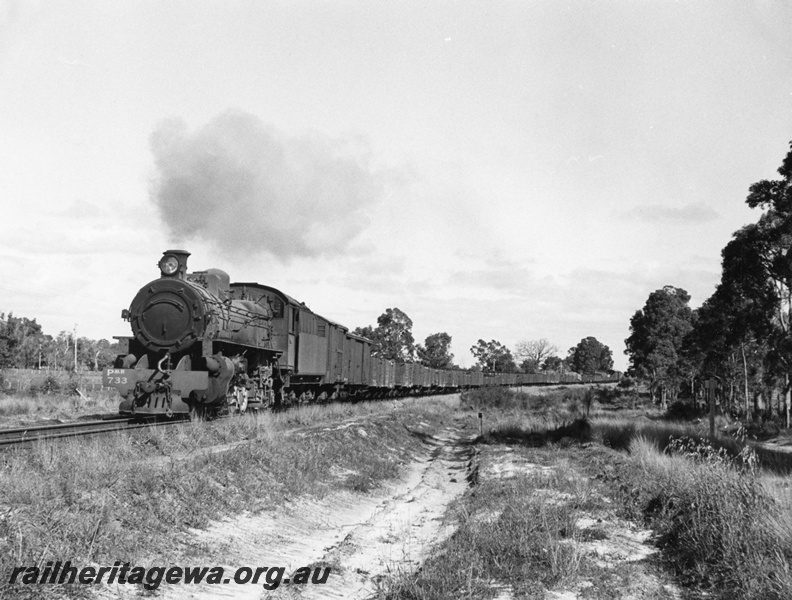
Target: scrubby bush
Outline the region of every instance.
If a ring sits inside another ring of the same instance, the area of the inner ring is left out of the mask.
[[[31,382],[28,390],[30,394],[34,396],[41,395],[51,395],[60,393],[62,390],[61,382],[53,375],[49,375],[42,381],[37,381]]]
[[[762,419],[764,420],[748,423],[746,426],[748,436],[753,439],[762,440],[766,440],[778,436],[781,432],[783,428],[783,424],[776,419]]]
[[[597,402],[601,405],[617,409],[630,407],[634,408],[638,405],[640,397],[639,391],[635,381],[627,378],[621,380],[617,386],[597,386],[594,388]]]
[[[474,410],[495,409],[525,409],[529,407],[531,399],[529,395],[521,392],[516,392],[504,387],[483,387],[470,390],[463,393],[460,398],[462,407],[468,409]]]
[[[64,384],[63,388],[63,392],[69,395],[78,395],[79,381],[72,376],[70,376],[69,380]]]
[[[461,404],[463,408],[471,410],[499,409],[503,411],[516,410],[529,411],[532,415],[541,416],[551,413],[560,414],[565,418],[573,418],[587,413],[597,396],[597,392],[590,388],[566,388],[555,390],[548,390],[541,393],[530,394],[503,387],[485,387],[467,391],[461,395]]]
[[[747,599],[764,598],[779,600],[792,597],[792,524],[789,510],[782,507],[769,495],[751,469],[735,468],[735,460],[725,451],[704,443],[691,440],[673,442],[669,447],[674,455],[660,454],[654,442],[638,437],[630,446],[634,468],[623,472],[620,486],[627,507],[645,520],[657,532],[660,545],[678,572],[692,583],[711,589],[721,598]]]
[[[46,378],[41,386],[41,393],[48,394],[53,394],[61,392],[61,383],[53,376],[51,375]]]
[[[669,405],[664,416],[666,419],[673,420],[689,420],[700,417],[706,413],[706,409],[696,407],[695,404],[689,401],[680,401],[678,400]]]

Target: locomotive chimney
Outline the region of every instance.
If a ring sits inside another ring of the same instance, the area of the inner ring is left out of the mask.
[[[173,249],[165,251],[158,264],[162,277],[169,278],[183,279],[187,269],[187,259],[191,254],[184,250]]]

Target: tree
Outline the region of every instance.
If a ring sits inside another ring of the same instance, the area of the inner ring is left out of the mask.
[[[120,350],[118,342],[111,343],[106,339],[101,339],[94,345],[94,362],[92,366],[93,370],[101,370],[112,366],[116,358],[119,354]]]
[[[545,360],[542,366],[542,370],[546,371],[555,372],[563,371],[565,366],[564,360],[557,356],[548,356]]]
[[[515,349],[515,355],[518,360],[522,358],[521,369],[527,373],[537,373],[542,367],[542,363],[548,358],[558,352],[558,347],[549,342],[546,338],[541,338],[537,340],[524,340],[517,343]]]
[[[479,365],[484,371],[497,372],[512,372],[516,371],[516,365],[509,349],[499,342],[493,339],[489,342],[479,339],[477,344],[471,348],[471,352],[477,360]]]
[[[750,228],[742,228],[723,250],[723,270],[721,280],[714,293],[694,314],[694,328],[683,345],[682,352],[688,363],[704,377],[717,377],[729,391],[726,404],[730,411],[736,408],[735,397],[740,387],[742,392],[746,417],[750,416],[752,398],[756,409],[758,399],[751,389],[763,391],[770,396],[763,383],[767,372],[768,342],[773,336],[774,303],[772,287],[768,285],[754,250]]]
[[[9,335],[7,321],[4,313],[0,313],[0,368],[6,368],[12,366],[13,362],[13,341],[11,340]]]
[[[367,338],[372,341],[372,355],[378,357],[390,360],[410,361],[414,359],[415,349],[414,338],[411,331],[413,322],[404,312],[397,308],[388,308],[377,320],[378,325],[375,329],[370,326],[361,328],[356,328],[353,333]]]
[[[649,381],[651,397],[654,401],[656,390],[661,389],[661,402],[665,408],[667,390],[671,392],[672,399],[676,398],[680,382],[684,375],[680,353],[685,337],[692,329],[692,311],[688,305],[690,297],[685,290],[671,286],[667,286],[650,294],[642,310],[638,310],[631,319],[630,324],[631,335],[625,340],[626,348],[625,353],[630,356],[631,373]]]
[[[751,415],[751,399],[757,411],[759,395],[763,395],[770,402],[779,386],[784,390],[784,410],[789,422],[792,358],[792,153],[790,150],[778,171],[782,179],[770,181],[764,180],[751,185],[746,202],[752,208],[759,208],[763,211],[756,223],[750,224],[737,231],[722,252],[722,270],[721,281],[715,292],[696,313],[694,328],[683,345],[681,352],[693,380],[696,372],[701,376],[718,378],[729,393],[724,403],[729,410],[736,407],[736,397],[742,392],[746,417]]]
[[[48,367],[56,369],[66,369],[73,368],[73,346],[71,333],[66,331],[61,331],[56,338],[50,338],[45,345],[44,351]]]
[[[752,208],[759,208],[764,211],[756,224],[747,226],[735,236],[735,242],[740,237],[748,252],[748,259],[758,267],[756,272],[745,274],[752,286],[742,288],[748,291],[747,297],[757,299],[761,307],[769,309],[766,313],[767,339],[769,345],[768,362],[783,380],[786,427],[790,427],[790,411],[792,388],[792,309],[792,142],[789,150],[778,171],[782,179],[774,180],[761,180],[750,187],[746,202]]]
[[[444,332],[440,332],[427,336],[423,346],[419,345],[416,347],[418,359],[425,365],[431,368],[442,369],[449,369],[453,367],[453,355],[449,351],[450,344],[452,339],[450,335]]]
[[[364,327],[358,327],[353,330],[353,334],[366,338],[375,343],[375,339],[378,334],[376,330],[371,326],[366,326]],[[373,345],[372,348],[373,351]]]
[[[613,368],[612,352],[608,347],[600,342],[594,337],[590,336],[581,340],[577,345],[569,350],[569,361],[574,371],[581,374],[592,375],[599,371],[609,371]]]
[[[31,320],[25,317],[16,317],[10,312],[7,317],[0,312],[0,368],[7,368],[11,367],[22,368],[32,367],[37,364],[38,349],[44,338],[41,327],[35,319]]]
[[[62,331],[56,339],[43,333],[40,325],[33,319],[0,313],[0,368],[36,368],[40,367],[70,369],[74,368],[74,338],[72,332]],[[78,368],[99,370],[111,365],[119,351],[119,344],[103,339],[97,341],[83,337],[77,341],[78,354],[77,358]]]

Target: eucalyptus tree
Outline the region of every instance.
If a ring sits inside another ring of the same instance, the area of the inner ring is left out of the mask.
[[[612,352],[608,346],[600,342],[594,336],[590,336],[583,339],[574,347],[569,349],[568,356],[568,362],[574,371],[582,374],[591,375],[597,372],[604,372],[612,370],[613,366]]]
[[[423,364],[431,368],[444,369],[448,369],[453,367],[453,354],[450,353],[451,336],[445,332],[439,332],[426,337],[424,344],[416,346],[417,355]]]
[[[549,372],[556,372],[563,371],[565,366],[565,360],[557,356],[548,356],[544,361],[542,365],[542,370]]]
[[[686,369],[680,354],[685,338],[692,329],[692,311],[689,306],[690,296],[684,289],[669,286],[665,287],[650,294],[643,308],[634,314],[630,322],[630,336],[625,340],[626,350],[631,364],[630,371],[640,378],[648,381],[652,400],[655,400],[657,391],[660,391],[661,404],[665,407],[668,392],[672,400],[676,399],[680,384],[684,377]]]
[[[756,309],[750,325],[756,330],[757,325],[769,347],[767,362],[783,383],[784,397],[784,410],[787,427],[790,427],[790,410],[792,389],[792,300],[792,144],[778,171],[780,179],[759,181],[751,186],[746,201],[749,206],[763,211],[757,222],[740,230],[724,251],[724,279],[734,282]],[[726,253],[729,249],[733,257],[732,264],[727,264]]]
[[[412,361],[415,356],[415,342],[412,333],[413,323],[409,316],[398,308],[389,308],[377,318],[377,328],[370,326],[356,328],[353,333],[367,338],[372,341],[372,355],[391,360]]]
[[[705,374],[718,376],[729,389],[728,405],[732,409],[735,389],[741,379],[745,414],[749,416],[752,393],[750,389],[752,383],[761,385],[770,352],[769,342],[778,336],[777,328],[774,324],[777,304],[775,290],[762,263],[762,235],[755,225],[749,225],[736,232],[722,252],[722,276],[714,294],[702,306],[698,312],[699,319],[693,335],[702,355],[702,370]]]
[[[722,272],[721,281],[715,292],[698,311],[698,321],[689,346],[689,354],[699,356],[701,373],[717,376],[728,385],[732,397],[738,377],[742,380],[746,414],[750,411],[750,399],[758,396],[750,390],[751,385],[760,386],[763,393],[770,399],[773,390],[780,387],[783,391],[783,408],[779,406],[789,427],[792,389],[792,251],[792,144],[778,171],[780,179],[760,181],[750,186],[746,202],[750,207],[762,211],[757,221],[738,230],[722,252]]]
[[[44,340],[44,336],[41,325],[37,323],[35,318],[31,320],[26,317],[15,317],[12,312],[7,315],[0,313],[0,368],[28,368],[36,365],[39,349]]]
[[[477,344],[470,348],[471,353],[477,360],[478,365],[485,371],[496,372],[513,372],[517,370],[515,362],[510,350],[505,346],[494,339],[489,342],[479,339]]]

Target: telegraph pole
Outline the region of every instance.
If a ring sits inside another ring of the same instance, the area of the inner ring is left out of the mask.
[[[74,351],[74,368],[75,374],[77,371],[77,364],[78,366],[77,357],[77,324],[75,324],[74,327],[73,331]]]

